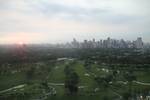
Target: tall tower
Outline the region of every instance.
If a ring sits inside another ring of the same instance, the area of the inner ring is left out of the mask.
[[[143,42],[141,37],[138,37],[136,41],[135,40],[135,44],[136,48],[143,48]]]
[[[107,48],[111,48],[111,40],[109,36],[107,39]]]

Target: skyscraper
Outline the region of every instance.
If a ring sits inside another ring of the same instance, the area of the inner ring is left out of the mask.
[[[143,48],[143,42],[141,37],[138,37],[136,41],[135,40],[135,44],[136,48]]]

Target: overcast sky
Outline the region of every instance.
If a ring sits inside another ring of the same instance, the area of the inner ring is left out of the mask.
[[[145,42],[150,42],[150,0],[0,0],[0,43],[15,43],[19,42],[32,43],[56,43],[71,41],[73,37],[78,40],[89,39],[95,38],[96,40],[103,39],[110,37],[118,39],[124,38],[126,40],[133,40],[138,37],[142,37]]]

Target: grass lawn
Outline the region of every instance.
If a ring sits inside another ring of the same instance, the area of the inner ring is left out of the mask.
[[[135,74],[137,76],[137,80],[142,82],[149,83],[150,83],[150,70],[146,70],[148,71],[136,71]]]
[[[57,62],[50,72],[47,74],[45,74],[45,76],[48,75],[48,83],[64,83],[65,79],[64,69],[66,65],[68,65],[72,67],[76,72],[79,76],[80,80],[78,85],[80,86],[77,96],[66,96],[65,93],[65,89],[63,85],[50,85],[55,89],[57,93],[56,96],[52,96],[47,99],[50,100],[93,100],[102,100],[106,99],[110,100],[114,98],[119,98],[119,96],[115,93],[118,93],[122,95],[125,92],[123,91],[128,91],[129,85],[127,84],[118,83],[116,82],[112,85],[106,90],[99,89],[101,90],[98,92],[93,93],[94,91],[98,86],[95,80],[94,79],[95,75],[97,76],[106,75],[112,73],[112,71],[107,72],[104,70],[101,69],[108,69],[107,66],[100,66],[95,64],[91,65],[91,71],[88,71],[84,66],[83,62],[81,61],[77,61],[74,63],[73,64],[68,61],[63,61],[65,62]],[[0,75],[0,91],[19,85],[24,84],[26,81],[26,76],[25,72],[19,72],[17,73],[4,75]],[[38,95],[41,93],[42,89],[35,88],[33,87],[37,87],[37,83],[41,82],[41,77],[37,76],[35,76],[33,80],[32,79],[33,85],[27,86],[24,88],[27,93],[31,93],[34,92],[36,93],[32,96],[40,97]],[[137,77],[137,81],[143,82],[150,83],[150,71],[135,71],[134,73]],[[134,90],[132,91],[143,91],[147,89],[149,89],[150,91],[150,86],[146,86],[137,84],[138,83],[133,83],[132,89]],[[121,72],[120,75],[115,79],[118,81],[126,81],[123,79],[123,75]]]
[[[14,86],[21,85],[19,84],[24,84],[25,82],[25,73],[21,72],[13,74],[1,75],[0,76],[0,90],[2,90],[10,88]]]

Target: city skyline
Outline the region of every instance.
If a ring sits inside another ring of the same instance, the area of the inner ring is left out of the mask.
[[[66,48],[144,48],[147,43],[144,43],[141,37],[137,37],[137,39],[132,41],[131,40],[127,40],[121,39],[120,40],[116,39],[113,39],[109,37],[107,39],[103,39],[95,40],[95,38],[89,40],[79,41],[74,38],[73,39],[71,42],[64,43],[52,45],[55,47]]]
[[[137,39],[141,38],[143,44],[148,44],[149,46],[150,42],[146,42],[142,39],[144,38],[139,36],[140,37],[134,37],[134,39],[119,38],[113,38],[108,36],[108,37],[103,38],[95,37],[94,38],[92,37],[79,39],[74,37],[72,38],[69,39],[71,40],[61,41],[61,40],[58,42],[38,42],[40,43],[36,42],[35,43],[33,42],[28,42],[30,43],[22,41],[21,41],[9,43],[0,43],[1,44],[5,45],[5,44],[9,45],[13,44],[11,45],[15,44],[19,45],[30,44],[28,45],[32,44],[30,45],[34,44],[32,45],[37,44],[37,45],[40,44],[46,44],[55,45],[60,44],[61,45],[65,45],[69,43],[72,43],[74,40],[79,43],[82,43],[86,41],[89,42],[93,42],[93,41],[97,42],[101,41],[105,41],[109,39],[112,41],[115,41],[113,40],[118,41],[119,41],[119,42],[123,40],[124,42],[128,42],[132,43],[136,41]]]
[[[28,43],[62,43],[70,41],[75,38],[81,41],[87,39],[95,38],[96,40],[100,39],[104,39],[108,37],[119,39],[124,38],[127,40],[134,40],[138,37],[142,37],[144,42],[150,42],[150,28],[149,30],[150,24],[150,5],[149,7],[150,1],[148,0],[31,0],[7,0],[3,1],[1,0],[0,3],[0,40],[0,44],[9,43],[21,43],[19,42]]]

